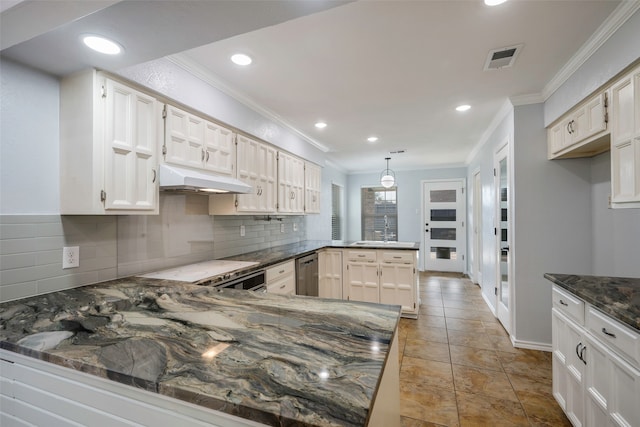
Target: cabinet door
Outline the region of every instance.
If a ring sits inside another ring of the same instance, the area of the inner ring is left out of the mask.
[[[257,205],[258,211],[268,213],[276,211],[277,199],[277,151],[272,147],[268,145],[260,143],[258,147],[258,167],[260,172],[258,183],[260,190],[257,200]]]
[[[549,144],[548,147],[548,158],[552,158],[560,152],[565,146],[565,139],[570,139],[570,135],[568,131],[568,124],[569,120],[565,120],[550,129],[548,137]]]
[[[355,301],[361,301],[379,303],[378,267],[378,263],[360,262],[349,261],[346,267],[346,275],[347,299]]]
[[[222,175],[232,176],[234,171],[234,164],[235,160],[234,151],[234,135],[232,131],[216,124],[206,121],[204,129],[204,169],[212,171]]]
[[[638,396],[640,396],[640,372],[623,360],[610,349],[594,338],[589,337],[586,354],[587,370],[585,374],[587,425],[592,426],[603,426],[607,425],[620,426],[635,426],[640,425],[640,405],[638,405]]]
[[[619,203],[640,202],[640,135],[637,131],[640,125],[635,122],[640,121],[640,91],[637,87],[640,83],[640,70],[634,74],[630,74],[612,87],[612,122],[611,157],[612,203]],[[622,204],[614,207],[624,207]]]
[[[584,379],[585,363],[580,357],[586,352],[582,350],[587,343],[583,337],[584,330],[578,325],[554,308],[552,312],[553,380],[553,392],[554,396],[574,426],[584,426]]]
[[[327,298],[342,299],[342,252],[338,250],[324,250],[319,252],[319,297]]]
[[[105,210],[154,210],[157,204],[156,163],[157,139],[157,102],[154,98],[106,78],[105,87],[105,165],[104,177],[106,197],[105,202]]]
[[[402,264],[382,263],[380,266],[380,303],[387,304],[401,305],[403,312],[413,312],[415,309],[415,294],[414,290],[415,276],[415,270],[413,265],[407,264]]]
[[[321,172],[321,168],[315,164],[305,163],[305,213],[320,213]]]
[[[166,105],[166,120],[165,143],[166,151],[165,160],[167,163],[197,168],[202,168],[205,155],[203,146],[205,133],[205,120],[191,114],[187,112],[170,105]]]
[[[243,194],[237,195],[237,212],[254,212],[269,213],[275,211],[276,201],[276,150],[267,145],[241,135],[237,135],[237,178],[253,187],[253,192],[249,194]]]
[[[278,211],[284,213],[304,213],[304,161],[296,157],[279,151],[278,156]]]

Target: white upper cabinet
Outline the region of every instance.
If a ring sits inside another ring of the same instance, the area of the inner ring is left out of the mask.
[[[234,172],[234,158],[233,131],[173,106],[166,104],[164,113],[166,123],[165,132],[165,140],[163,149],[164,159],[166,163],[210,171],[222,175],[232,176]]]
[[[612,85],[612,92],[611,166],[612,204],[613,208],[640,207],[640,66]]]
[[[287,153],[280,151],[278,155],[278,212],[286,214],[300,214],[304,213],[304,183],[305,173],[303,160]]]
[[[256,140],[237,134],[236,139],[236,178],[253,187],[253,191],[248,194],[211,195],[209,199],[209,210],[210,214],[228,215],[258,213],[276,213],[277,189],[276,183],[277,171],[277,152],[274,147]]]
[[[305,173],[304,177],[305,191],[305,213],[320,213],[320,203],[321,181],[321,168],[313,163],[305,162]]]
[[[548,130],[548,159],[560,158],[589,157],[609,150],[608,112],[608,91],[600,91],[563,116],[552,126]]]
[[[158,214],[157,162],[158,135],[161,131],[160,110],[156,99],[133,88],[113,80],[93,70],[67,76],[61,81],[60,138],[61,193],[61,214]]]

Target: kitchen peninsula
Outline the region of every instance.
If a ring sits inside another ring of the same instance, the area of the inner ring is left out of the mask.
[[[214,288],[158,279],[126,278],[0,304],[0,342],[3,412],[16,417],[61,416],[71,422],[118,425],[153,424],[153,417],[166,425],[176,422],[186,425],[267,425],[330,426],[399,425],[399,397],[397,327],[401,307],[305,297],[293,297]]]

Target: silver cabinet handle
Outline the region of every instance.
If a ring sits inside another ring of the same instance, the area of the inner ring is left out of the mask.
[[[286,286],[286,284],[284,284],[280,286],[280,289],[284,289]]]
[[[208,163],[210,154],[207,150],[206,152],[206,160]]]
[[[562,299],[558,301],[560,302],[559,303],[564,306],[568,306],[567,302],[566,304]]]
[[[203,149],[201,149],[201,161],[204,161],[205,157],[205,150]]]
[[[153,176],[152,183],[155,183],[157,175],[155,167],[153,170],[152,168]]]
[[[604,334],[613,338],[616,338],[616,335],[613,333],[608,332],[604,326],[602,329],[602,331]]]

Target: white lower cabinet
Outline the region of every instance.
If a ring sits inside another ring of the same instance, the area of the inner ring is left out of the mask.
[[[288,261],[277,265],[276,265],[266,270],[266,280],[267,292],[270,293],[290,295],[296,295],[295,272],[295,265],[294,261]]]
[[[342,275],[342,250],[323,250],[318,252],[319,264],[319,297],[325,298],[342,299],[343,290]]]
[[[583,302],[583,322],[579,321],[580,314],[567,299],[555,298],[560,292],[567,293],[554,286],[554,305],[552,311],[553,345],[553,392],[554,396],[574,426],[602,427],[607,426],[640,426],[640,367],[637,355],[639,334],[612,318]],[[614,343],[600,339],[601,334]],[[592,325],[598,325],[597,331]],[[605,321],[607,326],[602,326]]]
[[[417,316],[418,307],[417,300],[417,251],[385,250],[345,250],[343,275],[344,279],[343,290],[343,299],[387,304],[400,305],[404,316],[412,317]]]

